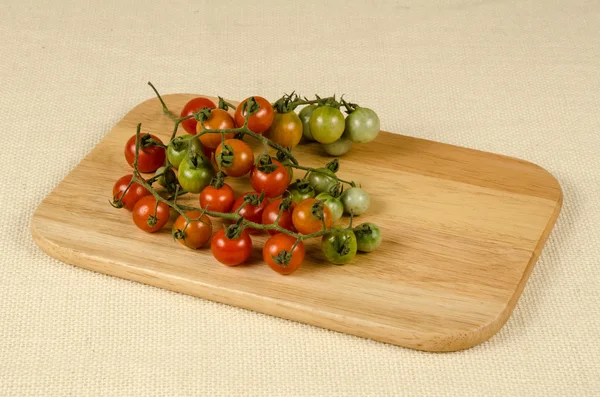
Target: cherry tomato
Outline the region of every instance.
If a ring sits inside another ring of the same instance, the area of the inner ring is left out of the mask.
[[[303,234],[311,234],[319,231],[323,229],[323,222],[326,228],[330,228],[333,223],[333,216],[330,209],[321,202],[313,198],[308,198],[297,204],[292,215],[293,224],[297,231]],[[315,214],[315,205],[319,202],[323,209],[323,220],[319,219]]]
[[[197,249],[202,247],[210,240],[212,233],[212,223],[208,216],[204,215],[199,211],[187,211],[186,214],[190,220],[189,223],[183,215],[179,215],[173,226],[173,235],[181,244],[193,249]]]
[[[332,188],[336,186],[338,182],[335,176],[335,173],[327,168],[319,168],[309,174],[308,179],[309,183],[314,189],[316,193],[320,193],[324,192],[329,193],[331,192]]]
[[[220,158],[219,156],[223,151],[223,146],[221,142],[215,152],[215,157],[217,160],[222,162],[222,169],[228,176],[237,177],[242,176],[250,172],[254,164],[254,155],[252,150],[248,144],[238,139],[228,139],[225,141],[226,151]]]
[[[252,242],[250,237],[246,230],[243,230],[238,238],[231,239],[226,236],[226,229],[224,228],[216,232],[212,238],[211,245],[211,250],[215,259],[228,266],[236,266],[242,263],[248,259],[252,250]]]
[[[283,199],[278,199],[273,201],[266,206],[262,215],[262,224],[266,225],[274,223],[278,216]],[[296,204],[292,202],[288,209],[284,209],[281,214],[278,223],[279,226],[290,231],[295,232],[296,230],[293,225],[292,218],[292,214]],[[275,230],[268,230],[268,234],[274,235],[280,233],[279,231]]]
[[[215,109],[212,110],[208,119],[203,122],[204,128],[213,130],[220,129],[230,129],[235,128],[234,120],[228,112],[222,109]],[[222,137],[220,133],[207,133],[200,136],[199,138],[204,147],[212,150],[216,149],[222,141]],[[225,133],[225,139],[233,139],[234,133]],[[201,132],[201,126],[197,124],[197,133]]]
[[[250,179],[252,187],[258,192],[265,191],[265,196],[271,198],[281,196],[286,190],[290,181],[289,174],[285,166],[283,166],[278,160],[271,160],[276,167],[273,171],[269,172],[259,170],[260,166],[254,166],[250,174]]]
[[[323,253],[328,261],[340,265],[345,264],[351,261],[357,253],[357,240],[355,234],[350,230],[339,227],[335,230],[322,236],[321,244]]]
[[[292,148],[298,145],[302,137],[302,122],[297,114],[293,111],[285,113],[274,112],[274,119],[269,129],[264,134],[264,136],[284,147]]]
[[[368,222],[360,225],[354,229],[354,231],[357,241],[357,247],[358,251],[365,252],[371,252],[375,250],[381,244],[382,240],[382,236],[381,231],[378,226],[372,223]]]
[[[333,217],[333,221],[335,222],[341,218],[343,214],[344,208],[342,202],[339,198],[335,197],[328,193],[324,192],[318,194],[315,198],[318,200],[323,201],[326,206],[331,210]]]
[[[167,148],[167,158],[173,167],[178,168],[181,162],[185,159],[188,152],[190,149],[196,153],[203,153],[203,149],[202,145],[199,141],[199,139],[195,139],[191,140],[192,135],[186,135],[184,136],[178,136],[173,139],[169,144]]]
[[[137,227],[147,232],[155,232],[159,230],[168,222],[170,215],[170,209],[168,205],[162,202],[159,202],[157,207],[157,201],[155,197],[151,195],[140,198],[135,205],[132,212],[132,218]]]
[[[367,211],[370,205],[370,197],[366,191],[358,187],[353,187],[348,189],[343,192],[340,198],[342,203],[344,207],[344,212],[356,216],[360,215]]]
[[[301,110],[299,114],[299,118],[301,119],[303,130],[302,129],[303,137],[308,141],[314,141],[310,128],[309,122],[311,117],[314,110],[319,107],[316,105],[310,105],[305,107]]]
[[[216,188],[210,185],[205,187],[202,191],[199,198],[201,208],[213,211],[225,213],[230,212],[235,200],[235,194],[231,187],[227,184],[223,184],[222,188]]]
[[[352,141],[346,138],[342,134],[342,137],[334,142],[329,144],[324,144],[322,145],[325,152],[329,155],[338,157],[343,155],[350,151],[352,147]]]
[[[238,212],[242,217],[249,221],[260,224],[262,221],[262,215],[266,207],[269,203],[269,200],[265,197],[259,205],[255,206],[249,203],[245,204],[243,208]],[[244,198],[248,195],[255,194],[260,196],[260,193],[254,192],[248,192],[237,198],[233,205],[231,212],[237,212],[238,208],[244,203]],[[257,229],[251,228],[245,229],[251,234],[259,233],[262,231]]]
[[[155,171],[164,164],[166,157],[166,152],[164,148],[159,146],[146,146],[152,140],[161,144],[163,143],[158,137],[148,134],[141,134],[140,137],[141,141],[140,146],[140,150],[138,154],[138,170],[143,173],[150,173]],[[127,142],[125,146],[124,153],[126,160],[131,167],[134,165],[136,148],[136,135],[133,135]]]
[[[274,111],[269,101],[262,97],[258,96],[253,96],[254,100],[260,107],[258,111],[249,117],[248,122],[248,128],[253,132],[257,134],[261,134],[267,130],[272,124],[274,117]],[[235,112],[235,122],[237,127],[240,127],[244,125],[246,111],[242,112],[243,106],[247,103],[249,98],[247,98],[238,105]]]
[[[345,127],[345,121],[343,115],[339,109],[329,106],[321,106],[313,111],[309,123],[310,127],[310,131],[314,140],[324,144],[333,143],[341,137]]]
[[[209,99],[201,97],[198,97],[191,100],[186,104],[182,110],[180,117],[185,117],[204,108],[215,109],[216,107],[215,103]],[[197,122],[195,118],[191,118],[181,122],[182,126],[186,132],[192,135],[196,135]]]
[[[130,174],[119,178],[113,187],[113,201],[121,201],[123,207],[130,211],[132,211],[136,203],[143,197],[152,194],[145,187],[138,183],[134,183],[129,186],[130,182],[134,175]],[[130,189],[127,189],[128,185]]]
[[[346,118],[345,125],[345,131],[344,135],[351,141],[355,143],[366,143],[370,142],[376,138],[379,132],[380,125],[380,121],[376,113],[372,110],[368,108],[362,108],[360,107],[355,110]]]
[[[305,250],[303,242],[301,240],[292,251],[292,248],[296,242],[296,238],[282,233],[270,237],[263,248],[263,259],[271,269],[283,275],[289,275],[298,269],[304,260],[305,254]],[[283,251],[287,253],[292,255],[287,258]],[[285,262],[289,260],[289,264]]]
[[[289,186],[286,193],[292,200],[294,203],[298,203],[308,198],[313,198],[317,195],[315,191],[308,181],[302,180],[298,180]]]
[[[191,193],[199,193],[208,185],[214,176],[214,171],[204,156],[200,155],[186,158],[180,165],[178,171],[178,180],[183,189]]]

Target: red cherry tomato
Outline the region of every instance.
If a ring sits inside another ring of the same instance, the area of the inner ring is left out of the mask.
[[[261,171],[255,165],[250,174],[250,179],[252,187],[258,192],[264,191],[266,197],[272,198],[280,196],[284,193],[289,185],[290,180],[288,171],[285,166],[275,159],[271,162],[277,166],[275,170],[269,173]]]
[[[271,237],[267,240],[263,249],[263,259],[271,269],[283,275],[289,275],[298,269],[304,260],[305,254],[305,249],[302,241],[299,242],[293,250],[292,250],[297,238],[281,233]],[[279,256],[284,249],[287,253],[291,253],[291,257],[289,263],[284,263]]]
[[[293,212],[292,217],[294,227],[302,234],[311,234],[319,231],[323,229],[323,221],[319,219],[312,213],[313,205],[319,201],[313,198],[308,198],[297,204]],[[333,215],[330,209],[325,205],[323,205],[323,217],[326,229],[330,229],[333,224]]]
[[[185,117],[190,115],[195,112],[204,108],[215,109],[216,107],[215,103],[209,99],[201,97],[197,97],[189,101],[184,107],[181,112],[180,117]],[[181,122],[182,126],[187,133],[194,135],[196,134],[196,130],[197,122],[195,118],[191,118]]]
[[[150,146],[144,147],[143,144],[151,139],[162,144],[162,141],[156,136],[148,134],[140,134],[141,143],[138,158],[138,170],[143,173],[149,173],[154,172],[164,164],[166,157],[166,151],[163,147],[157,146]],[[135,159],[136,143],[136,137],[134,134],[127,142],[125,146],[124,153],[126,160],[131,167],[133,167]]]
[[[152,233],[159,230],[168,222],[170,215],[170,207],[166,204],[162,202],[159,202],[157,207],[157,202],[154,196],[150,195],[141,198],[135,205],[132,212],[132,217],[134,222],[139,229]],[[147,223],[152,217],[151,224]]]
[[[206,129],[216,130],[217,129],[230,129],[235,128],[234,120],[228,112],[222,109],[215,109],[210,113],[210,117],[202,123]],[[200,136],[199,139],[204,146],[213,152],[222,141],[222,137],[220,133],[207,133]],[[234,133],[225,133],[225,139],[233,139]],[[202,130],[201,125],[196,126],[198,134]]]
[[[252,150],[248,144],[238,139],[229,139],[225,141],[225,145],[230,147],[232,152],[233,157],[231,161],[224,161],[223,170],[228,176],[237,177],[247,174],[252,168],[254,164],[254,155]],[[215,152],[215,157],[222,153],[223,146],[221,142]]]
[[[260,107],[258,111],[249,117],[248,122],[248,128],[253,132],[257,134],[261,134],[267,130],[272,124],[274,117],[274,113],[273,108],[269,101],[262,97],[258,96],[253,96],[254,100]],[[242,112],[242,109],[249,98],[243,100],[236,109],[235,114],[235,122],[237,127],[240,127],[244,125],[246,111]]]
[[[216,232],[212,238],[211,245],[211,250],[215,259],[228,266],[236,266],[241,264],[249,258],[252,250],[252,242],[250,237],[246,230],[242,230],[240,237],[234,239],[230,239],[226,236],[225,227]]]
[[[199,201],[200,199],[200,207],[212,211],[225,213],[230,212],[235,200],[235,194],[231,187],[227,184],[223,184],[221,188],[218,189],[210,185],[204,188],[200,194]]]
[[[269,224],[273,224],[277,218],[280,210],[280,206],[284,199],[277,199],[268,204],[265,208],[262,215],[262,224],[266,225]],[[281,215],[278,222],[278,225],[283,228],[293,232],[297,232],[293,225],[292,216],[293,211],[296,205],[292,202],[290,207],[286,210],[282,211]],[[280,233],[279,231],[275,230],[268,230],[268,234],[274,235]]]
[[[269,200],[265,198],[258,206],[256,206],[249,204],[245,204],[239,213],[242,217],[249,221],[260,224],[262,221],[262,215],[266,206],[269,204]],[[244,197],[250,194],[261,194],[254,192],[249,192],[244,194],[237,198],[233,205],[231,212],[236,212],[239,207],[244,203]],[[246,230],[251,234],[259,233],[262,231],[254,228],[248,228],[244,230]]]
[[[202,247],[210,240],[212,233],[212,223],[208,216],[204,215],[199,211],[187,211],[186,214],[190,220],[189,224],[183,215],[179,215],[173,226],[174,237],[183,245],[193,249],[197,249]]]
[[[123,194],[127,188],[133,176],[134,175],[130,174],[122,177],[118,180],[113,187],[113,200],[116,201],[120,200],[125,208],[130,211],[132,211],[136,203],[143,197],[152,194],[146,188],[136,182],[131,185],[124,195]]]

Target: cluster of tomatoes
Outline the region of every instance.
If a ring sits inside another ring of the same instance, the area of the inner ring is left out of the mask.
[[[381,244],[381,231],[373,223],[365,223],[353,228],[333,225],[345,214],[356,216],[363,214],[369,208],[370,200],[368,193],[351,182],[346,190],[335,174],[338,167],[337,159],[318,169],[310,169],[304,178],[292,183],[294,162],[282,153],[297,145],[303,135],[323,140],[327,129],[331,143],[344,139],[357,138],[355,124],[350,117],[362,108],[355,109],[346,120],[346,131],[355,131],[342,138],[345,129],[332,131],[332,126],[324,122],[336,108],[325,104],[307,106],[298,114],[287,108],[292,98],[286,97],[272,105],[263,97],[255,96],[242,101],[233,116],[226,110],[230,105],[223,101],[218,105],[206,98],[194,98],[185,105],[178,122],[189,135],[175,137],[166,145],[156,136],[139,132],[127,141],[124,152],[126,160],[135,172],[118,179],[113,188],[113,205],[131,210],[134,224],[145,232],[155,232],[163,228],[169,220],[172,207],[180,213],[172,227],[173,237],[189,248],[198,249],[210,242],[211,251],[218,261],[229,266],[241,265],[250,257],[252,249],[251,234],[267,231],[270,235],[263,248],[263,258],[270,268],[282,274],[291,274],[302,264],[305,254],[304,239],[321,237],[321,247],[327,260],[336,264],[347,264],[359,251],[371,252]],[[273,158],[266,152],[255,157],[253,150],[243,139],[245,131],[279,147],[278,158]],[[242,177],[247,175],[254,190],[238,196],[224,180],[228,177]],[[177,203],[177,196],[184,193],[199,193],[199,208],[183,206]],[[214,232],[211,217],[222,218],[228,225]],[[151,186],[156,181],[170,197],[166,198]],[[289,120],[294,116],[300,121],[298,131]],[[156,172],[155,176],[145,180],[138,174]],[[308,123],[303,122],[303,112],[311,112]]]

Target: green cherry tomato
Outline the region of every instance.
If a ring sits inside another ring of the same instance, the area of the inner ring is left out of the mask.
[[[356,187],[352,187],[342,193],[341,198],[342,203],[344,207],[344,212],[348,214],[352,214],[356,216],[364,213],[368,208],[370,204],[370,198],[367,192],[360,188]]]
[[[344,131],[345,125],[344,117],[339,109],[329,106],[321,106],[314,110],[309,121],[310,131],[314,140],[324,144],[332,143],[339,139]]]
[[[167,157],[169,162],[176,168],[178,168],[181,162],[185,159],[187,151],[189,144],[188,139],[184,137],[175,137],[169,144],[167,148]],[[187,135],[191,137],[193,135]]]
[[[308,177],[308,180],[310,184],[314,189],[317,193],[330,192],[333,187],[337,185],[337,180],[334,173],[330,170],[326,168],[320,168],[315,171],[311,172]]]
[[[310,184],[305,181],[299,180],[292,184],[288,187],[286,195],[290,197],[294,203],[298,203],[308,198],[314,198],[316,194],[315,190]]]
[[[366,143],[375,139],[379,133],[380,125],[380,121],[376,113],[372,110],[368,108],[360,108],[360,107],[355,110],[346,118],[345,125],[345,136],[354,143]]]
[[[214,172],[210,164],[207,165],[203,160],[207,158],[199,155],[192,158],[187,158],[181,162],[178,171],[178,179],[181,186],[185,191],[192,193],[200,193],[205,187],[209,185],[211,180],[214,176]]]
[[[381,231],[378,226],[372,223],[368,222],[360,225],[354,229],[354,231],[357,241],[357,247],[359,251],[364,252],[371,252],[378,248],[382,241],[382,236]]]
[[[340,199],[332,196],[331,194],[324,192],[318,194],[315,198],[318,200],[323,201],[324,205],[326,205],[331,211],[333,215],[333,221],[335,222],[342,217],[344,208],[342,203]]]
[[[163,166],[156,171],[156,175],[162,174],[157,180],[158,183],[169,191],[173,191],[174,192],[178,183],[176,173],[174,168],[170,166]]]
[[[331,232],[323,235],[321,243],[322,250],[327,260],[332,263],[340,265],[346,264],[352,260],[356,254],[357,250],[357,240],[353,230],[343,229],[341,227],[337,227]]]
[[[304,138],[309,141],[314,141],[310,128],[309,122],[312,114],[318,107],[317,105],[310,105],[303,108],[300,112],[299,117],[302,123],[302,133]]]
[[[323,144],[323,147],[326,153],[332,156],[341,156],[347,153],[351,149],[352,145],[352,141],[342,136],[341,138],[332,143],[327,144]]]

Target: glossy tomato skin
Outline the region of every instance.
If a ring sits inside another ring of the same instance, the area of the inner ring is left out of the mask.
[[[317,195],[314,189],[310,184],[305,185],[300,181],[298,181],[288,186],[287,193],[294,203],[298,203],[308,198],[313,198]]]
[[[222,169],[228,176],[237,177],[245,175],[250,172],[254,165],[254,155],[252,150],[248,144],[243,141],[236,139],[227,139],[224,144],[233,150],[233,159],[228,166],[223,165]],[[223,152],[223,146],[220,142],[215,152],[215,159]]]
[[[296,238],[285,234],[280,233],[271,237],[267,240],[263,249],[263,259],[271,269],[282,275],[287,275],[291,274],[297,270],[303,262],[305,255],[305,249],[302,241],[298,243],[292,252],[292,248],[296,242]],[[275,259],[284,249],[287,253],[291,252],[291,258],[288,264],[277,263]]]
[[[367,211],[370,205],[370,197],[366,191],[361,188],[357,187],[353,187],[348,189],[343,192],[340,198],[342,203],[344,207],[344,212],[348,214],[352,214],[356,216],[360,215]]]
[[[323,220],[316,218],[312,212],[312,207],[319,201],[313,198],[309,198],[304,200],[296,205],[296,207],[293,212],[292,217],[293,224],[297,231],[304,235],[315,233],[323,229]],[[330,228],[333,224],[333,216],[330,209],[323,204],[323,217],[326,228]]]
[[[254,100],[259,104],[260,108],[257,112],[249,117],[248,124],[248,128],[253,132],[257,134],[261,134],[267,130],[272,124],[274,117],[274,111],[272,106],[269,101],[262,97],[258,96],[254,96]],[[248,97],[237,106],[235,113],[235,123],[237,127],[243,127],[245,120],[245,112],[242,112],[244,105],[248,101]]]
[[[185,117],[204,108],[215,109],[216,107],[214,102],[207,98],[198,97],[189,101],[184,107],[181,112],[180,117]],[[189,118],[191,119],[184,120],[181,124],[185,131],[189,134],[194,135],[196,134],[197,122],[194,118]]]
[[[376,225],[372,223],[369,222],[361,224],[355,228],[354,232],[357,240],[357,247],[358,251],[365,252],[371,252],[378,248],[382,241],[382,236],[380,228]]]
[[[142,147],[140,144],[140,150],[138,156],[138,168],[139,172],[146,173],[154,172],[164,164],[166,157],[166,151],[163,147],[157,146]],[[133,135],[127,142],[125,146],[124,153],[126,160],[131,167],[134,165],[136,148],[136,135]],[[150,138],[162,144],[162,142],[158,137],[148,134],[141,134],[140,137],[143,143],[144,139]]]
[[[179,242],[183,245],[193,249],[198,249],[202,247],[210,240],[212,233],[212,223],[208,216],[204,215],[199,211],[187,211],[186,214],[190,220],[189,224],[183,215],[179,215],[179,216],[174,223],[173,228],[174,235]]]
[[[250,174],[250,179],[252,187],[258,192],[264,191],[266,197],[272,198],[280,196],[286,191],[290,181],[289,174],[285,166],[275,159],[271,162],[277,166],[275,170],[269,173],[260,171],[257,166],[254,166]]]
[[[143,197],[152,194],[145,187],[140,184],[136,183],[132,184],[124,195],[123,194],[127,188],[134,175],[130,174],[119,178],[113,187],[113,201],[121,200],[123,207],[130,211],[132,211],[136,203]]]
[[[308,179],[309,183],[314,189],[317,194],[324,192],[329,193],[333,187],[337,185],[337,180],[335,176],[335,173],[327,168],[319,168],[309,174]]]
[[[142,230],[150,233],[158,231],[168,222],[170,215],[170,209],[168,205],[160,201],[156,207],[157,202],[154,196],[150,195],[141,198],[135,205],[132,212],[132,217],[136,226]],[[147,223],[147,220],[152,216],[156,218],[156,223],[152,226]]]
[[[232,188],[227,184],[223,184],[221,188],[216,188],[210,185],[206,186],[202,191],[199,198],[201,208],[213,211],[225,213],[230,212],[235,201],[235,194]]]
[[[379,132],[380,126],[380,121],[376,113],[372,109],[359,107],[355,110],[346,118],[344,135],[351,141],[355,143],[366,143],[370,142],[376,138]]]
[[[169,144],[167,148],[167,158],[173,167],[178,168],[181,162],[185,159],[187,155],[189,150],[191,150],[195,153],[203,154],[203,149],[202,145],[199,141],[199,139],[190,139],[194,136],[190,135],[186,135],[184,136],[178,136],[173,139]]]
[[[302,133],[304,138],[308,141],[314,141],[310,128],[310,119],[314,110],[319,107],[316,105],[310,105],[305,107],[300,111],[299,115],[302,125]]]
[[[272,123],[268,130],[263,135],[281,146],[288,148],[292,148],[298,145],[302,137],[302,123],[298,115],[293,111],[285,113],[281,113],[274,111],[274,118]]]
[[[261,224],[262,220],[262,216],[265,209],[269,202],[268,198],[264,198],[264,199],[257,207],[251,204],[247,204],[240,210],[239,214],[244,218],[249,221],[256,223]],[[250,194],[256,194],[260,195],[260,193],[252,192],[247,192],[237,198],[233,205],[231,212],[233,213],[237,211],[244,202],[244,197]],[[251,234],[256,234],[262,231],[254,228],[248,228],[244,230],[246,230]]]
[[[357,240],[355,234],[350,230],[339,228],[333,231],[324,235],[323,235],[321,243],[323,253],[328,261],[335,264],[342,265],[348,263],[355,257],[357,250]]]
[[[321,143],[326,144],[333,143],[341,137],[344,131],[345,125],[345,121],[343,115],[340,110],[330,106],[322,106],[314,110],[309,121],[310,129],[313,139]]]
[[[210,165],[205,163],[203,155],[198,165],[194,165],[188,158],[182,161],[178,170],[178,180],[182,188],[186,191],[192,193],[200,193],[210,182],[214,176],[214,171]]]
[[[284,199],[278,199],[273,201],[266,206],[262,215],[262,224],[266,225],[275,223],[280,210],[280,206]],[[281,215],[278,222],[279,226],[292,232],[297,232],[293,225],[292,216],[293,211],[295,207],[295,203],[292,202],[291,206],[286,210],[282,211]],[[268,230],[268,234],[274,235],[280,233],[279,231],[275,230]]]
[[[203,122],[204,127],[211,130],[222,129],[230,129],[235,128],[234,120],[228,112],[222,109],[215,109],[212,110],[208,119]],[[200,136],[199,139],[204,147],[214,151],[222,141],[222,137],[220,133],[207,133]],[[225,133],[225,139],[232,139],[235,133]],[[201,126],[197,123],[197,133],[201,132],[202,130]]]
[[[228,266],[236,266],[241,264],[247,260],[250,257],[252,249],[252,242],[250,237],[246,230],[242,230],[240,237],[236,239],[231,239],[227,238],[224,228],[216,232],[212,238],[211,245],[211,250],[215,259]]]

